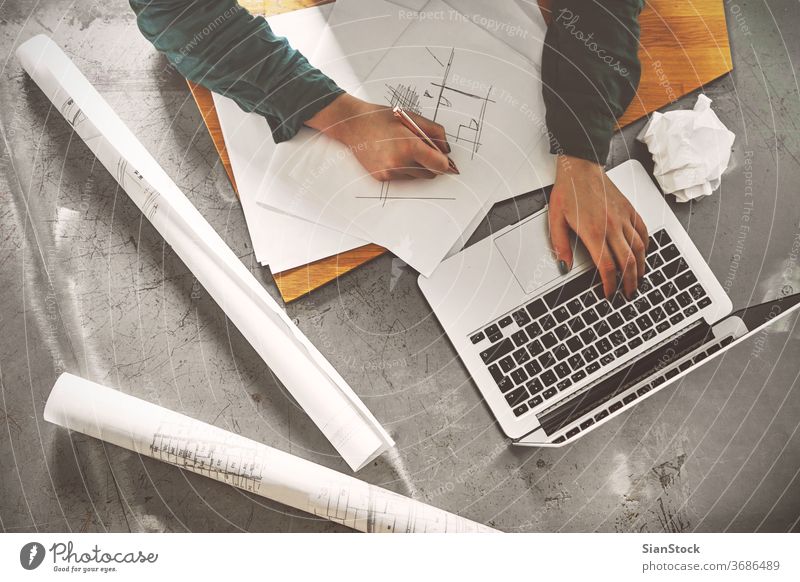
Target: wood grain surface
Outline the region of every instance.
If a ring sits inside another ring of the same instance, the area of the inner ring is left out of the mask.
[[[673,0],[648,0],[640,17],[641,33],[640,59],[642,66],[642,75],[637,96],[618,123],[622,127],[674,101],[732,70],[732,62],[723,0],[692,0],[677,2]],[[359,248],[273,275],[284,301],[291,302],[387,252],[381,246],[370,244]],[[189,82],[190,88],[234,189],[236,185],[211,93],[203,87]],[[268,16],[325,3],[308,0],[240,0],[240,4],[251,12]],[[545,17],[549,17],[550,0],[541,0],[540,4]]]

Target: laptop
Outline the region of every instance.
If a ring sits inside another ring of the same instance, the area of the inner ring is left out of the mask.
[[[515,444],[533,446],[564,446],[630,409],[691,371],[800,305],[800,293],[732,313],[731,301],[644,168],[636,161],[628,161],[609,171],[608,176],[639,212],[651,234],[646,258],[648,269],[633,300],[618,294],[606,301],[599,276],[585,248],[576,241],[572,271],[562,276],[550,247],[546,208],[448,258],[429,278],[419,277],[419,286],[504,432]]]

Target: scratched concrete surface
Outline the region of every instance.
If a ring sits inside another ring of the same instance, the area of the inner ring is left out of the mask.
[[[277,295],[268,272],[254,262],[243,216],[185,84],[139,34],[126,2],[83,3],[25,0],[0,4],[2,175],[0,223],[0,531],[340,531],[338,526],[80,435],[70,435],[42,420],[44,402],[59,371],[71,371],[342,471],[348,469],[177,258],[22,71],[12,50],[37,32],[50,34],[68,53],[267,289]],[[783,531],[800,529],[800,391],[796,385],[800,347],[795,317],[762,334],[567,448],[552,450],[510,448],[417,288],[415,273],[386,256],[287,309],[398,441],[397,459],[381,458],[358,474],[361,478],[507,531]],[[800,100],[796,75],[800,60],[800,17],[795,0],[774,1],[728,4],[735,72],[705,87],[723,121],[737,133],[732,166],[716,196],[675,210],[737,306],[800,290],[798,185],[800,181]],[[497,228],[539,207],[542,197],[534,194],[494,209],[490,224]],[[611,164],[647,156],[633,138],[641,123],[615,138]],[[744,195],[748,178],[755,184],[753,197]],[[674,107],[691,107],[693,97],[680,100]]]

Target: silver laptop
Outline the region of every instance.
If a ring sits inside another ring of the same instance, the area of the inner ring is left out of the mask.
[[[732,313],[732,303],[643,167],[637,161],[627,161],[607,174],[638,211],[651,234],[647,254],[648,270],[631,302],[619,295],[609,301],[603,297],[602,285],[586,249],[577,243],[572,271],[561,276],[549,243],[547,208],[506,228],[444,261],[429,278],[419,277],[419,285],[506,435],[519,445],[560,446],[569,443],[634,406],[776,318],[800,306],[800,294]]]

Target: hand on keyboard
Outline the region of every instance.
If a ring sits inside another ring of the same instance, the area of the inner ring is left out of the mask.
[[[646,269],[645,256],[648,238],[647,230],[642,219],[625,197],[608,178],[600,164],[570,156],[558,156],[555,184],[550,195],[549,208],[549,221],[551,242],[558,259],[563,262],[562,271],[566,272],[572,267],[573,255],[569,233],[573,230],[585,245],[600,273],[606,297],[610,297],[618,288],[617,274],[620,273],[621,287],[627,297],[632,297]]]

